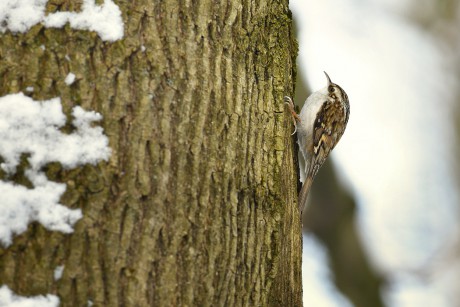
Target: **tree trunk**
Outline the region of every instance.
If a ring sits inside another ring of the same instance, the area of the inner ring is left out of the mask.
[[[44,169],[50,180],[67,184],[67,189],[60,202],[71,208],[82,208],[83,218],[76,223],[72,235],[49,231],[36,223],[30,224],[26,232],[14,237],[12,246],[0,248],[0,285],[5,284],[17,294],[26,296],[51,293],[59,296],[62,306],[86,306],[89,300],[96,306],[301,306],[301,225],[296,206],[297,192],[293,150],[292,126],[282,98],[293,93],[294,56],[297,50],[291,32],[291,20],[287,1],[252,0],[240,3],[205,0],[187,1],[114,1],[120,7],[125,25],[123,40],[104,43],[95,33],[70,28],[50,29],[38,24],[25,34],[1,33],[0,57],[0,95],[23,91],[28,86],[34,86],[34,92],[27,94],[37,100],[61,97],[66,114],[75,105],[102,113],[102,125],[112,151],[109,162],[66,170],[57,163],[48,164]],[[49,0],[47,10],[63,9],[72,5],[70,0]],[[63,278],[54,281],[53,270],[59,265],[64,265]],[[76,74],[76,81],[68,86],[63,81],[69,72]]]

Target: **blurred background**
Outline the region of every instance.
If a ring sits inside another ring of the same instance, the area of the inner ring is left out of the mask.
[[[460,197],[459,180],[460,100],[459,84],[460,60],[460,0],[289,0],[299,40],[298,75],[295,102],[300,107],[310,92],[326,86],[323,70],[348,93],[350,101],[350,119],[344,135],[315,180],[304,217],[304,249],[303,254],[304,306],[354,306],[363,307],[374,306],[407,307],[417,306],[452,307],[460,306],[460,246],[459,209]]]

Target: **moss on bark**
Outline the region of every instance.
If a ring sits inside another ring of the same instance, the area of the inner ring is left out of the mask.
[[[290,120],[283,103],[283,96],[293,92],[294,55],[297,50],[291,34],[291,21],[287,1],[156,1],[141,0],[137,1],[114,1],[122,9],[126,35],[122,40],[112,43],[104,42],[94,33],[69,28],[48,29],[38,24],[24,35],[2,34],[0,49],[0,96],[24,90],[31,85],[35,91],[27,94],[36,99],[48,99],[60,96],[67,115],[74,105],[99,112],[104,116],[102,124],[113,152],[109,162],[68,171],[55,164],[47,166],[46,173],[52,180],[68,184],[61,202],[70,207],[83,209],[84,217],[75,225],[75,232],[70,235],[47,231],[38,224],[31,224],[27,232],[15,237],[13,246],[0,250],[0,280],[20,295],[57,294],[61,299],[61,306],[85,306],[89,300],[97,306],[301,306],[301,234],[296,202],[297,193]],[[64,7],[77,10],[79,5],[57,0],[48,2],[48,10]],[[56,282],[52,277],[57,265],[64,265],[63,277]],[[76,81],[69,86],[63,82],[69,72],[76,74]]]

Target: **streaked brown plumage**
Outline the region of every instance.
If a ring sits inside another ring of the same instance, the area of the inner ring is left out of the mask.
[[[336,145],[343,134],[347,124],[349,116],[349,104],[348,97],[344,90],[336,84],[331,82],[329,76],[325,73],[328,82],[326,87],[311,94],[307,99],[299,115],[295,112],[293,103],[291,97],[285,97],[285,101],[289,106],[296,128],[298,139],[299,147],[305,160],[305,169],[306,177],[299,196],[299,208],[301,213],[305,207],[309,191],[314,178],[331,151]]]

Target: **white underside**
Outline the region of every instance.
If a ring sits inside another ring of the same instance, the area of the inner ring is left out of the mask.
[[[304,169],[306,173],[309,166],[310,157],[308,156],[308,152],[312,152],[313,144],[313,131],[314,123],[316,116],[325,100],[326,101],[328,96],[327,87],[325,87],[313,93],[308,97],[303,106],[299,115],[301,120],[301,124],[297,128],[297,134],[299,147],[303,157],[305,161],[305,167]]]

